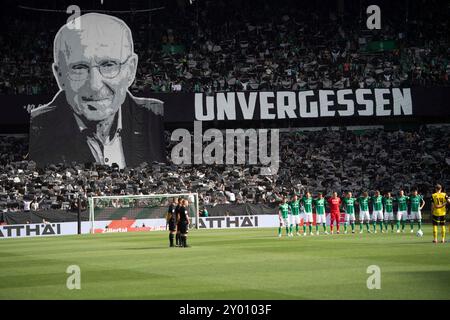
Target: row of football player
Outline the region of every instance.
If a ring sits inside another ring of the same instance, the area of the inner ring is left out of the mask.
[[[310,235],[313,235],[313,208],[315,208],[316,218],[316,234],[319,235],[319,231],[320,225],[322,225],[324,234],[328,234],[326,223],[326,217],[325,212],[326,204],[330,209],[330,230],[332,235],[335,223],[338,235],[340,232],[340,220],[341,208],[345,213],[344,233],[347,233],[348,225],[350,225],[352,233],[355,233],[355,224],[356,220],[355,211],[355,205],[359,205],[359,233],[363,233],[364,225],[369,233],[371,232],[370,227],[372,223],[373,233],[377,232],[376,228],[378,223],[381,233],[388,232],[388,226],[391,225],[391,232],[394,232],[394,224],[396,221],[396,233],[405,231],[406,218],[410,221],[411,228],[411,232],[414,232],[414,221],[417,222],[420,234],[422,223],[421,210],[425,204],[423,197],[419,195],[417,190],[414,190],[410,196],[406,196],[403,190],[400,190],[399,195],[393,198],[389,191],[385,196],[381,196],[380,191],[376,191],[374,197],[369,197],[368,192],[363,192],[362,196],[355,198],[352,196],[352,192],[347,192],[345,197],[342,200],[335,191],[332,196],[326,200],[320,192],[317,198],[312,198],[311,193],[307,192],[301,199],[295,194],[289,202],[287,198],[283,197],[279,209],[279,215],[280,225],[277,236],[281,237],[282,228],[285,227],[287,236],[293,236],[293,228],[295,224],[296,235],[300,235],[299,231],[300,217],[304,219],[303,230],[303,236],[307,235],[306,229],[308,226]],[[394,219],[394,202],[398,203],[398,209]],[[372,215],[369,214],[369,204],[372,203]],[[410,213],[408,216],[408,204],[410,204]]]

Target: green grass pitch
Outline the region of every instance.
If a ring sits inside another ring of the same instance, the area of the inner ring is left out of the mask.
[[[431,226],[427,225],[424,229],[425,234],[422,238],[410,233],[408,226],[405,233],[326,235],[288,238],[284,236],[279,240],[276,228],[213,230],[191,230],[189,241],[192,248],[168,248],[168,232],[143,232],[0,240],[0,299],[450,299],[450,243],[431,244]],[[81,269],[81,290],[68,290],[65,283],[70,275],[65,271],[69,265],[78,265]],[[378,265],[381,270],[381,289],[369,290],[366,285],[369,275],[366,268],[371,265]]]

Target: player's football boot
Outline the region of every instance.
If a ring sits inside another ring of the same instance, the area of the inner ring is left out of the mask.
[[[396,233],[400,233],[400,232],[399,228],[396,232]]]
[[[347,234],[347,230],[346,231],[345,229],[344,234]]]
[[[415,230],[411,229],[410,233],[413,233],[414,231]]]
[[[297,234],[295,235],[300,236],[300,233],[298,232],[295,233]]]
[[[323,232],[327,235],[329,234],[328,231]]]
[[[435,239],[431,242],[436,243],[438,242],[437,239]]]
[[[318,230],[316,233],[316,235],[319,235],[320,234]]]
[[[280,234],[278,234],[278,237],[281,238],[283,236]]]

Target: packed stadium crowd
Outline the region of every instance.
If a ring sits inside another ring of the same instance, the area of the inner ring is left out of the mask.
[[[176,142],[170,140],[167,131],[167,163],[144,163],[137,167],[121,169],[114,165],[108,166],[88,163],[52,164],[40,170],[34,162],[27,159],[27,137],[0,137],[0,210],[5,211],[21,211],[25,209],[41,210],[50,208],[67,210],[76,209],[78,196],[111,195],[199,192],[200,205],[230,203],[265,203],[278,201],[282,195],[295,191],[300,194],[309,191],[316,195],[319,191],[329,196],[334,191],[341,193],[351,190],[356,196],[365,191],[372,192],[376,190],[396,192],[402,188],[408,193],[415,187],[425,197],[430,197],[434,183],[439,182],[445,187],[450,185],[450,127],[424,127],[414,131],[386,131],[382,129],[350,130],[288,131],[280,133],[280,166],[277,173],[269,176],[260,175],[260,165],[174,165],[170,159],[170,151]]]
[[[383,13],[383,30],[368,33],[364,19],[355,19],[355,12],[342,13],[325,11],[323,7],[313,7],[290,6],[288,1],[275,2],[269,1],[260,6],[248,1],[201,1],[192,6],[183,7],[174,11],[167,8],[152,14],[150,23],[148,15],[138,14],[120,16],[131,26],[136,41],[135,50],[139,56],[139,66],[137,78],[131,89],[132,93],[181,91],[186,92],[204,92],[246,90],[299,90],[329,88],[362,88],[416,86],[448,86],[450,72],[449,19],[439,2],[427,2],[427,14],[408,17],[396,13],[395,8]],[[54,94],[57,89],[51,70],[53,38],[62,22],[67,18],[64,13],[39,14],[22,10],[21,20],[13,14],[2,14],[6,30],[0,38],[2,65],[0,69],[0,94]]]

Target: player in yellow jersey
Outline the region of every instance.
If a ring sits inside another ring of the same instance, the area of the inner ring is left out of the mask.
[[[446,205],[448,201],[450,203],[449,199],[446,194],[447,193],[442,192],[442,186],[438,184],[435,187],[435,192],[432,196],[432,206],[431,204],[432,218],[434,243],[437,243],[437,239],[438,227],[439,225],[441,227],[441,231],[442,243],[445,243],[445,225]]]

